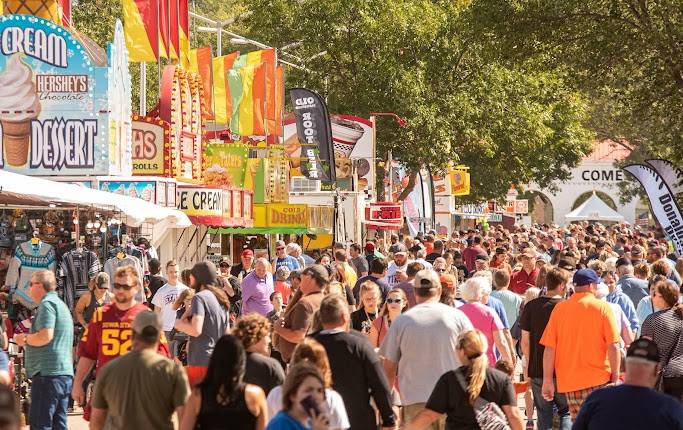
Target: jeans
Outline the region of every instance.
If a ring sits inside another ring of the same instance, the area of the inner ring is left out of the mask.
[[[537,410],[537,417],[538,421],[537,430],[552,430],[553,426],[553,419],[554,405],[557,410],[558,415],[560,418],[560,430],[570,430],[572,425],[571,419],[567,402],[565,395],[555,391],[555,393],[553,401],[546,401],[542,395],[542,390],[543,378],[531,378],[531,385],[534,403]]]
[[[32,378],[31,393],[31,401],[29,413],[29,422],[31,430],[67,430],[67,409],[73,381],[73,376],[42,376],[38,374]]]

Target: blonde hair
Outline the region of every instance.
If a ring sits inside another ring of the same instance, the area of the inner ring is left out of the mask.
[[[173,304],[172,307],[174,310],[178,310],[185,300],[190,299],[192,299],[196,291],[192,288],[186,288],[180,292],[177,298]]]
[[[529,287],[524,294],[524,301],[523,299],[524,304],[525,304],[534,299],[539,297],[540,293],[540,289],[536,287]]]
[[[308,363],[316,367],[321,374],[324,387],[329,388],[332,384],[332,373],[327,354],[325,348],[318,342],[311,338],[304,338],[304,340],[296,346],[291,357],[290,366],[296,365],[300,363]]]
[[[462,333],[459,337],[457,343],[457,348],[463,351],[469,366],[471,373],[469,384],[467,388],[468,399],[470,404],[474,405],[475,400],[479,397],[482,388],[484,384],[488,365],[487,351],[488,347],[487,341],[483,333],[478,330],[472,330]]]
[[[375,291],[381,295],[380,288],[375,282],[371,281],[364,281],[360,286],[359,299],[359,309],[364,308],[363,298],[365,294],[370,293]]]

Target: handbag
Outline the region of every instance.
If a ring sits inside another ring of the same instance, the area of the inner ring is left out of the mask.
[[[511,430],[511,428],[508,424],[507,419],[503,411],[497,404],[488,401],[479,397],[477,397],[474,402],[473,408],[474,410],[475,418],[481,430]],[[455,372],[457,380],[464,391],[467,395],[467,384],[464,375],[459,368]]]
[[[655,389],[660,392],[664,392],[663,382],[664,380],[663,374],[666,367],[669,363],[671,356],[679,341],[680,341],[681,335],[683,331],[683,326],[678,334],[669,351],[668,351],[666,359],[658,373],[657,378],[655,385]]]

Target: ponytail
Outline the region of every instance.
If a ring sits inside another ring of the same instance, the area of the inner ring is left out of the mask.
[[[471,374],[469,384],[467,388],[467,394],[470,405],[474,405],[475,401],[479,396],[485,381],[486,373],[488,366],[488,359],[486,353],[488,349],[488,345],[485,337],[479,330],[472,330],[462,333],[458,340],[457,348],[463,351],[468,363],[463,363],[469,366]]]

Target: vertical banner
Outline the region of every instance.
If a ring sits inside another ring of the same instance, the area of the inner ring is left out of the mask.
[[[315,92],[302,88],[294,88],[290,90],[290,95],[296,120],[297,134],[302,146],[302,161],[301,168],[303,175],[310,179],[325,181],[336,181],[336,176],[331,126],[328,110],[324,100]]]
[[[214,115],[213,102],[213,91],[212,56],[211,47],[201,47],[203,48],[192,49],[189,53],[189,69],[190,71],[199,75],[201,80],[204,91],[204,96],[201,101],[204,119],[213,119]]]
[[[129,52],[129,60],[132,62],[156,62],[159,57],[159,49],[160,45],[159,36],[159,2],[142,0],[122,0],[124,24],[124,29],[126,45]]]
[[[640,182],[647,194],[650,201],[650,205],[655,217],[665,233],[673,243],[675,252],[679,256],[683,256],[683,217],[675,199],[675,195],[671,190],[660,174],[650,166],[635,164],[624,167],[624,170],[630,173]]]
[[[170,58],[171,48],[170,40],[171,16],[171,2],[175,2],[177,0],[158,0],[159,8],[158,6],[159,16],[159,56],[162,58]],[[148,0],[148,3],[153,2]]]
[[[169,39],[167,44],[169,57],[171,59],[179,59],[180,42],[179,0],[167,0],[169,3],[169,30],[168,35]]]
[[[179,56],[181,66],[186,69],[189,67],[189,61],[190,43],[189,38],[190,34],[189,25],[189,13],[188,0],[178,0],[179,9],[178,13],[179,27],[180,31],[179,36]],[[209,87],[205,87],[205,94],[209,92]]]
[[[228,71],[232,68],[234,63],[239,56],[239,52],[234,52],[227,55],[212,59],[213,73],[212,72],[213,79],[213,105],[215,122],[218,124],[229,124],[233,113],[233,107],[232,98],[228,81]]]

